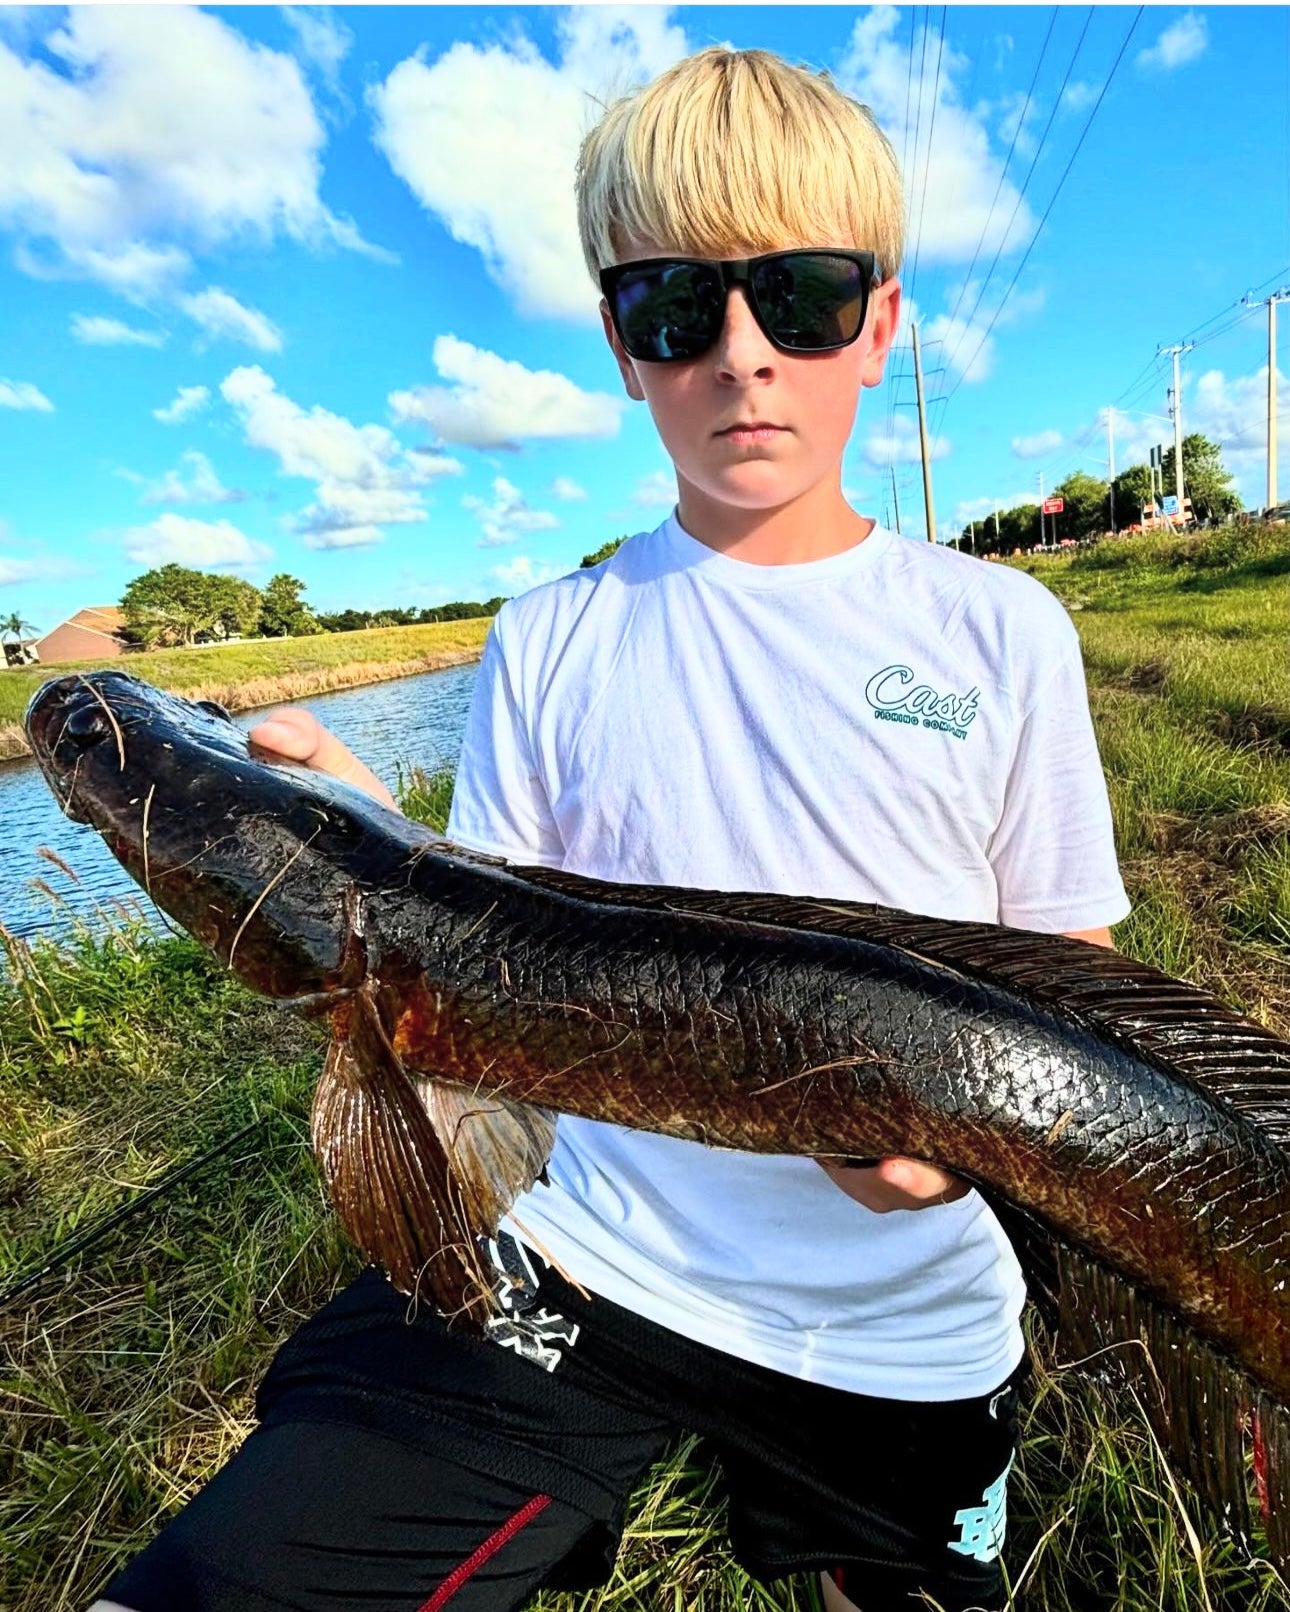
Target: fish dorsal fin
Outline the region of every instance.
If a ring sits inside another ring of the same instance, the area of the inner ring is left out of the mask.
[[[368,1259],[383,1266],[396,1289],[415,1296],[426,1292],[447,1317],[484,1311],[491,1302],[492,1283],[483,1264],[472,1215],[438,1131],[428,1115],[416,1085],[390,1043],[365,984],[346,999],[333,1016],[333,1035],[314,1100],[311,1119],[313,1147],[333,1206],[348,1235]]]
[[[1112,950],[1065,937],[992,924],[930,918],[874,904],[782,896],[615,884],[551,869],[512,866],[509,871],[527,882],[586,901],[702,915],[743,924],[761,924],[852,938],[892,948],[966,976],[1020,993],[1228,1102],[1282,1147],[1290,1147],[1290,1044],[1205,991]]]

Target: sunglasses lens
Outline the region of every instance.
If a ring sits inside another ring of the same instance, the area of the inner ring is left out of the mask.
[[[647,361],[662,361],[693,358],[708,348],[719,334],[724,313],[723,287],[719,271],[705,264],[677,262],[628,270],[617,282],[615,294],[616,311],[624,345],[630,356]]]
[[[758,265],[752,275],[753,292],[767,331],[784,346],[799,351],[821,350],[841,346],[855,338],[865,315],[866,288],[860,264],[828,253],[811,253],[771,259]]]

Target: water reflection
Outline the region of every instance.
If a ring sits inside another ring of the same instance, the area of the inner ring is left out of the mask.
[[[0,922],[19,935],[43,934],[55,938],[71,930],[77,917],[97,928],[120,916],[119,902],[161,931],[168,927],[165,919],[112,857],[95,832],[64,817],[33,761],[0,766]],[[470,664],[365,687],[306,697],[292,702],[310,710],[392,789],[396,786],[398,765],[456,766],[477,665]],[[57,865],[37,853],[43,845],[69,866],[78,878],[70,880]],[[257,724],[263,713],[247,711],[233,718],[244,730]]]

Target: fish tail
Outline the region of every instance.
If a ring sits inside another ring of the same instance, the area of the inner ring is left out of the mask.
[[[1060,1348],[1083,1358],[1072,1363],[1095,1371],[1107,1367],[1133,1392],[1162,1451],[1244,1549],[1254,1549],[1252,1490],[1268,1543],[1268,1555],[1282,1571],[1290,1564],[1290,1412],[1255,1385],[1241,1369],[1167,1309],[1087,1255],[1060,1243],[1055,1254],[1060,1285],[1057,1339]]]

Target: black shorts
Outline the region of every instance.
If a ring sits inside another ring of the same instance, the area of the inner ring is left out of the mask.
[[[597,1296],[589,1302],[533,1254],[503,1236],[493,1250],[510,1275],[499,1279],[505,1310],[486,1339],[451,1329],[425,1307],[414,1312],[378,1271],[368,1270],[293,1335],[275,1356],[256,1399],[259,1426],[225,1466],[102,1593],[137,1612],[441,1612],[508,1612],[542,1589],[591,1589],[609,1578],[632,1488],[682,1432],[696,1432],[722,1469],[735,1559],[760,1581],[812,1570],[829,1571],[864,1612],[912,1612],[924,1591],[949,1612],[996,1611],[1005,1601],[1000,1561],[1006,1482],[1016,1443],[1018,1390],[1026,1362],[991,1394],[947,1403],[886,1400],[804,1382],[703,1346]]]

